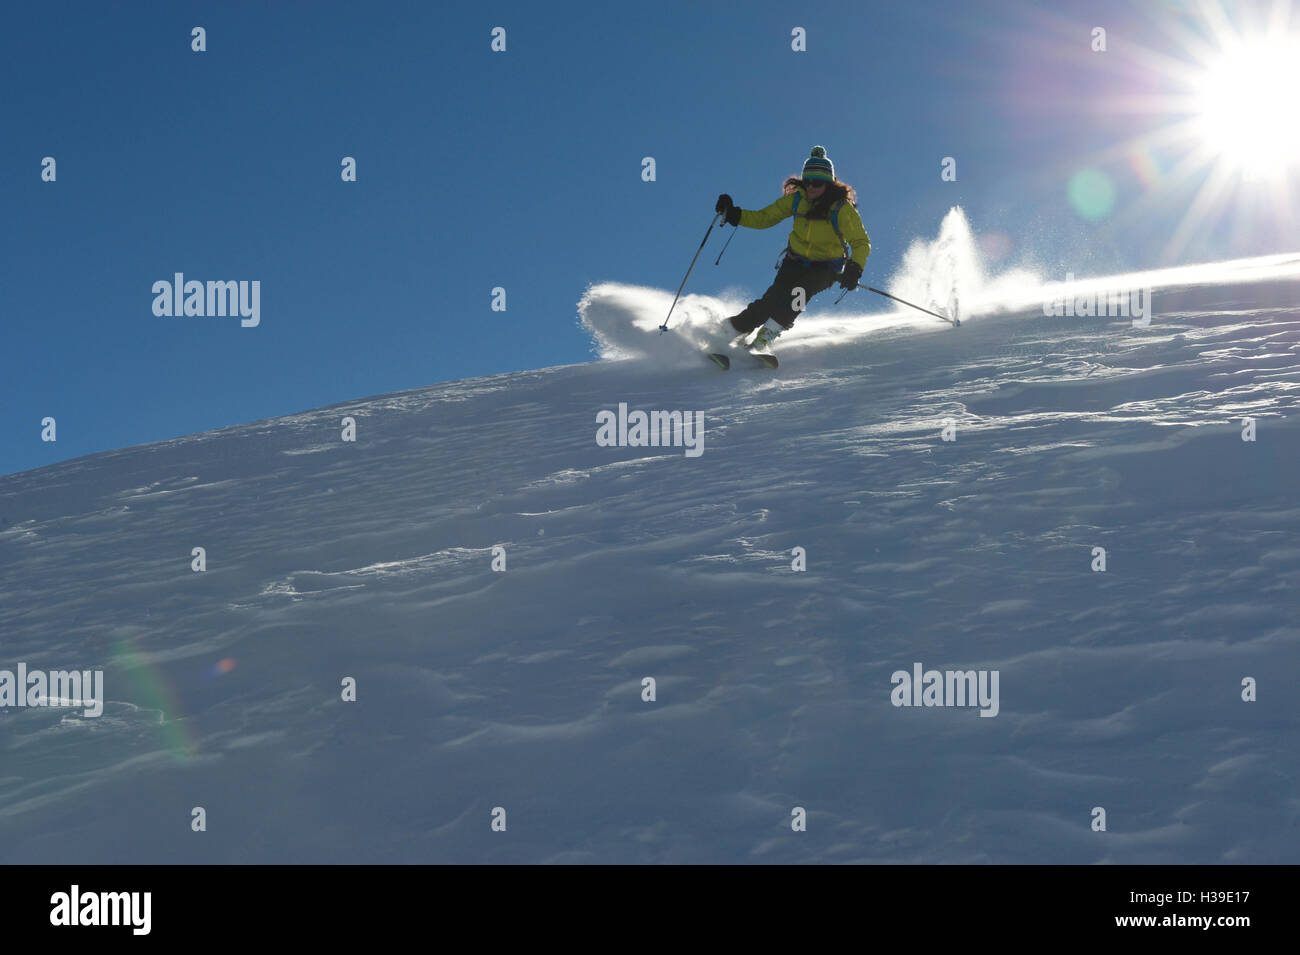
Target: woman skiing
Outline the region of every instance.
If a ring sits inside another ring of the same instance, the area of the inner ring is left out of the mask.
[[[833,165],[822,146],[815,146],[803,167],[802,177],[788,177],[783,186],[783,196],[762,210],[741,210],[726,193],[719,197],[715,209],[729,224],[764,230],[793,215],[792,230],[775,280],[762,297],[728,320],[738,334],[733,346],[759,328],[749,347],[753,351],[770,354],[772,342],[792,326],[805,302],[838,281],[841,288],[856,289],[870,251],[870,242],[856,208],[856,191],[835,177]],[[803,301],[795,300],[795,289],[803,289]]]

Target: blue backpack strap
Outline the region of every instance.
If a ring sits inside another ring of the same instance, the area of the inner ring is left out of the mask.
[[[842,244],[847,245],[844,239],[838,223],[839,212],[841,208],[845,203],[845,200],[841,200],[832,207],[830,217],[833,228],[837,236],[840,240]]]
[[[797,216],[797,211],[802,195],[796,190],[792,204],[792,216]]]
[[[832,207],[831,214],[831,223],[835,232],[841,243],[844,255],[845,264],[847,264],[850,252],[848,245],[845,241],[838,225],[838,217],[839,211],[845,200],[841,200]]]

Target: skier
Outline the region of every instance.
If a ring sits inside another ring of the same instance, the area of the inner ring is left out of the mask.
[[[822,146],[815,146],[803,167],[802,177],[791,176],[783,182],[783,196],[762,210],[741,210],[726,193],[719,196],[715,209],[732,225],[764,230],[793,215],[792,230],[774,281],[762,297],[728,320],[739,336],[730,343],[734,346],[758,328],[758,334],[750,344],[750,351],[770,354],[773,341],[792,326],[799,312],[793,290],[803,288],[805,302],[838,281],[841,288],[856,289],[870,251],[870,242],[856,208],[856,194],[852,187],[835,178],[833,165]]]

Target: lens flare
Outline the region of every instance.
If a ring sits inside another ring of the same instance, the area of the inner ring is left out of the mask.
[[[1067,184],[1067,194],[1070,205],[1083,218],[1091,222],[1099,221],[1107,217],[1114,208],[1116,193],[1115,185],[1109,176],[1099,169],[1085,168],[1074,174]]]
[[[160,669],[156,667],[126,639],[118,639],[114,645],[114,660],[134,689],[134,696],[142,707],[159,712],[159,725],[161,736],[172,758],[179,762],[186,762],[197,754],[199,748],[197,738],[183,716],[180,702]]]

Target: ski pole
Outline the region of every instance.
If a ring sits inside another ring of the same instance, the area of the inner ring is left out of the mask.
[[[897,296],[866,285],[854,286],[860,288],[865,288],[869,292],[875,292],[876,295],[884,295],[886,299],[891,299],[905,305],[910,308],[915,308],[919,312],[923,312],[941,319],[954,327],[962,324],[961,318],[950,318],[944,314],[939,314],[939,312],[932,312],[927,308],[923,308]],[[836,299],[832,304],[839,305],[841,300],[844,296],[849,294],[849,287],[840,293],[840,299]]]
[[[733,231],[727,240],[715,261],[715,266],[719,264],[722,256],[724,254],[732,239],[738,230],[738,228],[733,228]]]
[[[939,314],[939,312],[932,312],[927,308],[923,308],[918,305],[914,305],[905,299],[901,299],[896,295],[892,295],[887,292],[880,291],[879,288],[874,288],[867,286],[867,292],[875,292],[876,295],[884,295],[886,299],[891,299],[905,305],[910,308],[915,308],[919,312],[924,312],[942,320],[953,326],[961,325],[961,321],[956,318],[950,318],[944,314]]]
[[[701,243],[681,284],[663,324],[659,328],[662,335],[668,328],[668,321],[689,276],[713,228],[717,224],[720,213],[715,215],[704,238]]]

